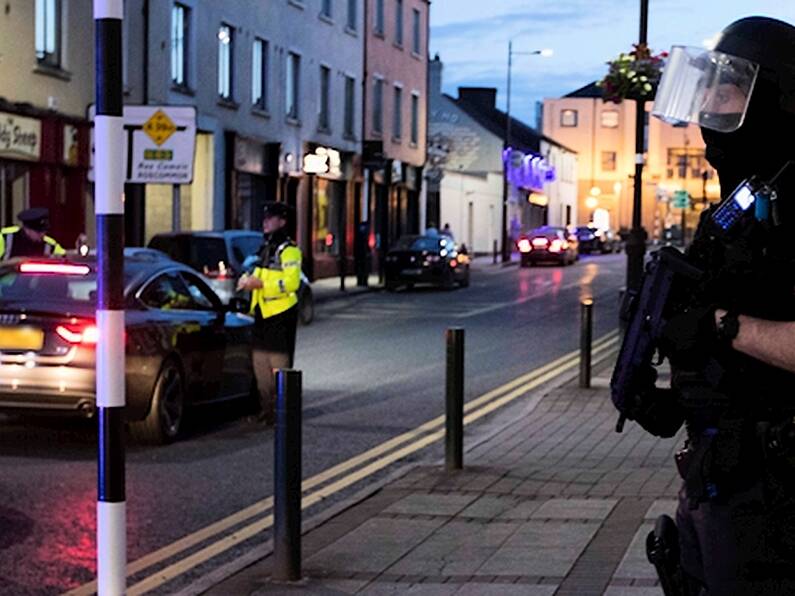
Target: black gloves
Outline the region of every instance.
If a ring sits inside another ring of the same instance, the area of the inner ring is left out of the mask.
[[[673,366],[689,370],[696,370],[703,367],[712,354],[717,342],[717,331],[715,321],[715,308],[711,306],[693,306],[674,316],[663,327],[660,344],[661,350],[670,361]]]

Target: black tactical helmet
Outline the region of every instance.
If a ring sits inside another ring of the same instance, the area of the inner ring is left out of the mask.
[[[288,218],[292,211],[292,207],[283,202],[277,201],[265,201],[263,212],[263,217],[280,217],[286,219]]]
[[[773,84],[780,92],[780,108],[795,113],[795,27],[783,21],[766,17],[755,16],[741,19],[727,26],[722,32],[714,50],[756,62],[760,67],[759,77]]]

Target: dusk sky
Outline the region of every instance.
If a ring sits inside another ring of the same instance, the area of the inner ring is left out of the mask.
[[[554,49],[553,57],[529,56],[514,56],[512,83],[512,114],[534,126],[535,102],[546,97],[558,97],[601,78],[606,70],[606,61],[630,49],[638,41],[640,0],[433,0],[431,8],[431,55],[438,52],[444,64],[444,91],[456,97],[458,86],[486,86],[499,88],[498,106],[504,110],[507,73],[508,40],[513,39],[514,51],[530,51],[546,48]],[[672,44],[700,46],[728,24],[739,18],[756,14],[778,18],[795,24],[795,0],[650,0],[648,42],[654,52],[668,50]]]

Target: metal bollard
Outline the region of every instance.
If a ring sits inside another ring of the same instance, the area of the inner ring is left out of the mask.
[[[580,346],[580,363],[579,388],[589,388],[591,385],[591,361],[593,300],[589,298],[581,300],[581,323]]]
[[[301,470],[302,430],[302,379],[300,370],[279,369],[276,373],[277,394],[274,444],[274,557],[273,578],[278,581],[298,581],[301,577],[301,486],[302,474]]]
[[[496,239],[493,242],[493,264],[497,264],[498,260],[498,243]]]
[[[464,328],[448,328],[446,335],[446,429],[445,442],[445,457],[446,467],[448,471],[463,469],[463,427],[464,393]]]

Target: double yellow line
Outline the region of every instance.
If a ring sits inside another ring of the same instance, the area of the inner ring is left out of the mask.
[[[273,508],[273,497],[268,497],[254,504],[130,563],[127,568],[128,577],[135,575],[254,518],[266,513],[267,515],[233,531],[195,552],[148,576],[128,588],[127,594],[131,596],[145,593],[158,587],[273,526],[273,514],[268,512]],[[302,483],[302,509],[306,509],[373,474],[395,462],[444,438],[445,415],[435,418],[410,431],[397,436],[363,453],[313,476]],[[579,353],[574,351],[519,377],[466,403],[464,409],[464,424],[470,424],[579,365]],[[593,344],[593,356],[611,351],[618,344],[618,333],[614,331],[602,337]],[[68,592],[64,596],[87,596],[96,593],[96,582],[92,581]],[[356,468],[360,468],[332,482],[324,484]]]

